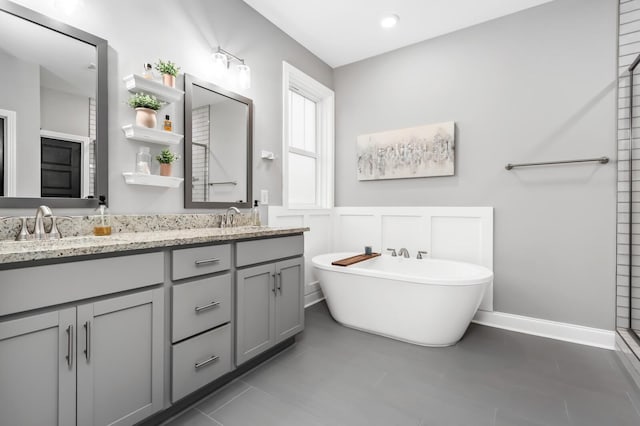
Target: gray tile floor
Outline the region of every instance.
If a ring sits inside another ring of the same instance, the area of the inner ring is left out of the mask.
[[[209,396],[167,424],[172,426],[253,425],[417,425],[530,426],[536,425],[603,426],[640,425],[640,397],[618,363],[614,352],[471,324],[465,336],[457,345],[447,348],[425,348],[353,330],[339,325],[331,317],[323,302],[306,310],[306,330],[298,338],[297,344]]]

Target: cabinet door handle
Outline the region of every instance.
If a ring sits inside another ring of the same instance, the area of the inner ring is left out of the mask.
[[[275,294],[273,295],[277,295],[276,284],[276,275],[275,273],[271,274],[271,275],[273,279],[273,283],[272,292]]]
[[[215,263],[220,262],[220,259],[218,258],[210,258],[212,259],[195,260],[195,265],[198,266],[211,263]]]
[[[88,362],[90,361],[91,353],[91,347],[90,349],[91,341],[91,323],[87,320],[84,325],[85,331],[85,348],[84,352],[86,359],[87,363]]]
[[[210,309],[214,308],[220,305],[220,302],[214,301],[202,306],[196,306],[194,310],[195,310],[196,313]]]
[[[73,325],[69,325],[66,330],[68,339],[66,360],[67,358],[68,367],[71,368],[73,364]]]
[[[195,368],[196,370],[203,367],[207,365],[218,361],[220,357],[213,355],[211,357],[203,361],[195,363]]]
[[[282,280],[281,273],[277,271],[276,276],[277,288],[279,291],[282,296]]]

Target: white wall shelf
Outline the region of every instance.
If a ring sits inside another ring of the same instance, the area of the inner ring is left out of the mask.
[[[177,101],[183,96],[184,91],[166,86],[159,82],[145,78],[139,75],[132,74],[122,78],[128,91],[133,93],[144,92],[156,96],[157,99],[163,102],[169,103]]]
[[[127,139],[163,145],[177,145],[183,140],[183,135],[171,132],[128,124],[122,127],[122,129]]]
[[[159,187],[174,188],[178,188],[183,181],[183,178],[144,174],[129,172],[123,172],[123,176],[127,184],[138,185],[154,186]]]

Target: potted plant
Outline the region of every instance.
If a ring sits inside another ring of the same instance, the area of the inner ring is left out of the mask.
[[[160,163],[160,176],[171,176],[171,169],[172,163],[179,159],[179,155],[170,151],[170,150],[165,148],[161,151],[160,155],[156,156],[156,160]]]
[[[176,64],[170,61],[164,61],[159,58],[159,62],[155,64],[155,69],[161,73],[163,80],[163,84],[170,87],[175,88],[175,79],[180,69]]]
[[[157,100],[155,96],[141,92],[135,94],[129,99],[128,103],[130,107],[136,110],[136,125],[151,128],[155,128],[157,123],[156,115],[161,106],[161,102]]]

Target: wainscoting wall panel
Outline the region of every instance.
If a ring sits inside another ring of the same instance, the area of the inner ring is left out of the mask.
[[[334,212],[334,251],[362,251],[365,245],[373,245],[373,250],[383,252],[388,248],[407,248],[412,258],[417,255],[418,250],[428,251],[428,257],[465,261],[479,264],[493,270],[493,207],[335,207]],[[479,309],[493,311],[493,287],[489,286]]]
[[[416,257],[419,250],[428,252],[427,257],[441,258],[464,261],[479,264],[493,270],[493,207],[337,207],[333,209],[289,210],[282,207],[269,206],[268,220],[269,226],[306,226],[311,228],[305,235],[305,253],[306,281],[305,296],[308,304],[322,297],[310,260],[314,255],[332,252],[363,252],[365,246],[371,246],[375,252],[386,252],[387,248],[399,249],[403,247],[407,248],[412,257]],[[490,285],[479,308],[486,311],[493,311],[493,289]]]

